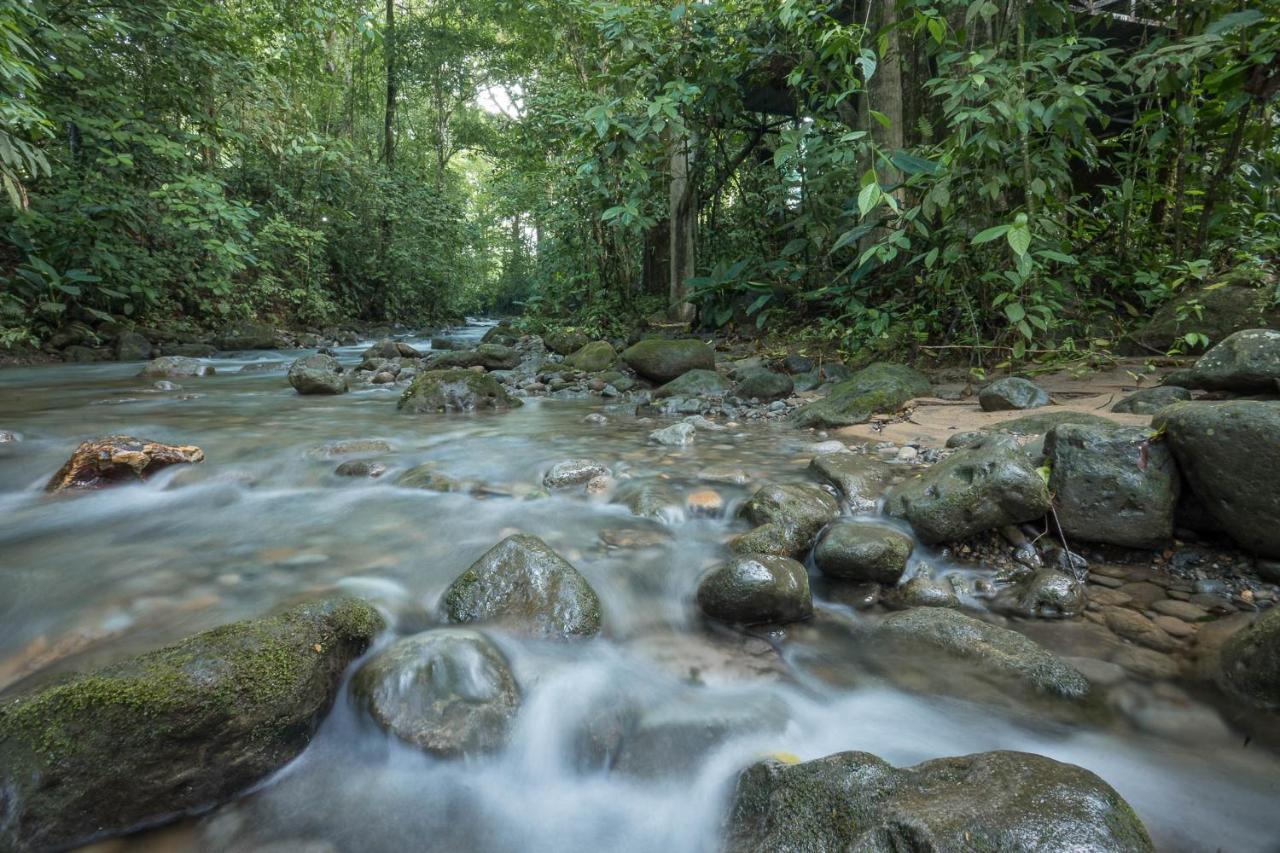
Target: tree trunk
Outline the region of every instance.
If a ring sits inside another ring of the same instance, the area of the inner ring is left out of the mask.
[[[670,246],[671,228],[669,220],[664,219],[648,229],[644,235],[641,289],[648,295],[662,295],[667,292],[670,275]]]
[[[398,89],[395,35],[395,0],[386,0],[385,9],[385,22],[384,45],[386,72],[386,94],[382,158],[389,170],[394,163],[396,105]]]
[[[670,145],[670,173],[669,199],[670,241],[669,313],[672,319],[681,322],[692,321],[695,307],[687,301],[688,293],[687,281],[696,274],[696,230],[697,206],[694,202],[695,189],[691,177],[694,159],[693,150],[696,140],[691,131],[687,137],[673,139]]]
[[[1253,102],[1249,100],[1240,110],[1236,125],[1218,168],[1206,189],[1203,202],[1203,207],[1197,231],[1195,246],[1195,253],[1201,256],[1207,239],[1213,213],[1224,186],[1230,179],[1230,175],[1237,161],[1249,118],[1252,112]]]

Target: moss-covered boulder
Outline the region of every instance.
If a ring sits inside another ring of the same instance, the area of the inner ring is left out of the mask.
[[[590,343],[590,338],[583,332],[572,329],[556,329],[547,333],[543,338],[546,347],[555,353],[566,356],[575,353]]]
[[[774,853],[778,851],[888,853],[911,851],[980,851],[994,853],[1037,853],[1048,850],[1094,851],[1112,853],[1153,853],[1153,843],[1131,807],[1103,780],[1088,770],[1029,753],[997,751],[934,760],[901,770],[866,752],[845,752],[794,765],[771,759],[749,766],[737,779],[727,820],[724,850],[730,853]]]
[[[290,365],[287,376],[290,385],[301,395],[333,395],[346,393],[348,389],[348,378],[336,358],[327,354],[317,353],[298,358]]]
[[[1232,334],[1214,346],[1197,361],[1186,381],[1187,387],[1199,389],[1247,394],[1276,394],[1280,389],[1280,331],[1269,329],[1247,329]]]
[[[960,450],[911,479],[892,488],[886,495],[885,510],[890,515],[907,520],[921,541],[932,544],[958,540],[1002,526],[1035,520],[1045,515],[1051,505],[1047,485],[1029,458],[1012,437],[989,433],[977,444]]]
[[[1280,402],[1243,401],[1185,402],[1165,409],[1153,420],[1153,427],[1162,431],[1192,492],[1214,521],[1240,545],[1260,555],[1276,558],[1280,555],[1280,486]]]
[[[1021,377],[1004,377],[984,386],[978,393],[980,408],[984,411],[999,411],[1022,410],[1042,407],[1048,405],[1051,401],[1048,393],[1036,383]]]
[[[955,610],[942,607],[916,607],[886,616],[871,632],[865,646],[890,661],[889,666],[896,668],[906,662],[942,655],[969,664],[975,676],[1015,685],[1031,692],[1069,699],[1081,699],[1089,693],[1089,684],[1084,676],[1060,658],[1021,634],[979,620]]]
[[[441,628],[401,639],[380,651],[360,669],[351,683],[358,704],[382,727],[399,738],[437,756],[451,757],[488,752],[504,746],[521,701],[520,689],[501,651],[481,632],[463,628]]]
[[[831,452],[817,455],[809,462],[808,471],[819,479],[832,484],[855,511],[861,512],[873,510],[884,487],[890,479],[891,472],[888,465],[868,455],[848,452]]]
[[[827,397],[802,407],[793,416],[794,423],[799,427],[837,428],[865,422],[874,414],[898,411],[909,399],[927,394],[931,385],[924,375],[907,366],[885,362],[878,362],[867,366],[833,387]]]
[[[1181,475],[1166,443],[1151,440],[1148,429],[1131,427],[1108,429],[1070,424],[1056,427],[1046,436],[1045,453],[1053,462],[1049,487],[1054,496],[1057,520],[1069,541],[1083,540],[1134,548],[1155,548],[1172,539],[1175,512],[1181,491]]]
[[[882,524],[840,519],[828,528],[815,548],[814,561],[819,570],[828,577],[889,584],[896,584],[901,578],[913,549],[913,543],[910,537],[895,529]]]
[[[171,465],[204,462],[204,453],[200,448],[193,446],[175,446],[124,435],[111,435],[81,443],[66,463],[50,478],[45,488],[48,493],[72,490],[91,490],[119,484],[144,481],[150,476]]]
[[[117,361],[145,361],[152,357],[153,347],[149,339],[135,331],[122,331],[116,340],[114,347],[115,356]]]
[[[677,397],[682,398],[705,397],[721,397],[729,393],[731,386],[728,380],[714,370],[692,369],[659,387],[654,393],[655,398]]]
[[[617,362],[617,354],[612,345],[607,341],[596,341],[585,344],[565,359],[565,363],[572,368],[587,372],[598,372],[607,370]]]
[[[761,487],[742,507],[739,513],[757,527],[731,541],[731,549],[738,554],[768,554],[797,558],[803,558],[821,529],[840,513],[839,502],[819,486],[807,484],[769,484]]]
[[[220,350],[253,350],[274,349],[279,346],[279,338],[274,327],[263,323],[249,321],[236,324],[226,329],[217,336],[213,342]]]
[[[1175,403],[1191,400],[1191,393],[1187,388],[1171,385],[1162,385],[1139,390],[1116,403],[1110,411],[1117,413],[1147,415],[1151,415]]]
[[[704,614],[716,620],[736,624],[786,623],[807,619],[812,615],[812,600],[805,566],[791,558],[765,554],[746,554],[734,558],[709,572],[700,582],[697,591],[697,603]]]
[[[589,637],[599,632],[601,622],[600,605],[594,589],[576,569],[537,537],[517,534],[504,539],[484,554],[446,590],[442,600],[443,611],[450,622],[457,624],[495,622],[535,636],[554,638]]]
[[[145,365],[137,376],[144,378],[184,378],[215,375],[215,368],[195,358],[183,356],[169,355],[153,359]]]
[[[794,392],[794,381],[790,375],[761,368],[752,368],[739,372],[734,394],[743,399],[757,399],[765,402],[769,402],[789,397]]]
[[[464,368],[481,367],[487,370],[508,370],[516,368],[522,359],[521,353],[511,347],[496,343],[482,343],[474,349],[447,351],[434,356],[429,363],[430,369],[435,370],[451,368]]]
[[[691,370],[698,369],[712,371],[715,367],[714,350],[702,341],[695,339],[674,339],[650,338],[638,342],[624,350],[621,359],[638,374],[656,383],[666,383]]]
[[[1205,334],[1213,345],[1238,331],[1256,328],[1280,328],[1280,309],[1275,306],[1269,289],[1252,287],[1239,283],[1219,282],[1202,288],[1188,290],[1174,300],[1159,307],[1146,326],[1134,333],[1134,338],[1150,349],[1138,349],[1133,354],[1149,355],[1151,350],[1168,351],[1188,332]]]
[[[398,406],[399,410],[419,414],[428,413],[488,411],[503,411],[523,405],[522,401],[510,395],[498,380],[486,374],[464,369],[426,371],[417,375],[401,397]]]
[[[1280,709],[1280,608],[1272,608],[1258,619],[1254,624],[1232,636],[1223,647],[1220,659],[1220,669],[1217,680],[1226,691],[1253,704],[1269,709]]]
[[[29,694],[5,699],[0,707],[0,849],[19,851],[59,849],[176,818],[227,801],[289,762],[303,750],[335,698],[345,667],[365,650],[384,624],[372,606],[350,598],[301,605],[272,617],[228,625],[190,638],[172,646],[94,671],[76,675]]]
[[[984,431],[1002,433],[1013,435],[1044,435],[1055,427],[1066,424],[1075,424],[1103,428],[1118,428],[1122,425],[1113,420],[1086,412],[1068,411],[1052,411],[1037,413],[1003,421],[984,428]]]

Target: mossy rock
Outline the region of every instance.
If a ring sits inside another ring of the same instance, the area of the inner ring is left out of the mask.
[[[735,557],[712,571],[701,580],[697,590],[697,602],[704,614],[716,620],[736,624],[786,623],[808,619],[813,611],[807,572],[804,565],[791,558],[767,554],[746,554]]]
[[[986,431],[1004,433],[1014,435],[1044,435],[1057,426],[1067,424],[1106,428],[1120,428],[1122,425],[1115,421],[1089,413],[1072,411],[1051,411],[1033,414],[1001,422],[984,428]]]
[[[137,375],[143,378],[184,378],[215,375],[215,367],[205,364],[196,358],[174,355],[168,355],[150,360]]]
[[[403,394],[398,405],[399,410],[414,413],[470,412],[484,410],[503,411],[523,405],[522,401],[510,395],[501,383],[492,376],[467,369],[427,371],[417,375]]]
[[[355,599],[336,599],[302,605],[275,616],[228,625],[126,661],[72,677],[0,704],[0,845],[3,850],[29,851],[68,847],[176,818],[225,802],[291,761],[305,748],[336,695],[345,667],[363,652],[385,625],[374,607]]]
[[[642,377],[658,383],[666,383],[693,369],[715,370],[715,356],[712,348],[700,340],[688,338],[678,339],[649,338],[638,342],[627,348],[621,355],[623,361]]]
[[[590,342],[590,338],[583,332],[571,329],[555,329],[547,333],[543,339],[548,349],[558,354],[567,356],[580,350]]]
[[[1105,781],[1086,769],[1029,753],[999,751],[932,760],[902,770],[867,752],[845,752],[798,764],[769,759],[747,768],[737,780],[729,812],[724,850],[733,853],[772,853],[776,851],[859,851],[863,853],[901,853],[905,851],[971,851],[975,853],[1030,853],[1047,850],[1106,851],[1110,853],[1153,853],[1155,846],[1131,807]]]
[[[1269,290],[1236,283],[1219,283],[1187,292],[1160,307],[1147,325],[1134,334],[1134,338],[1149,349],[1137,349],[1134,354],[1149,355],[1151,349],[1166,352],[1188,332],[1205,334],[1213,345],[1241,330],[1255,328],[1280,328],[1280,309],[1274,305]],[[1199,305],[1201,310],[1195,310],[1192,303]]]
[[[820,487],[812,484],[769,484],[760,488],[742,507],[739,513],[756,525],[754,529],[734,539],[731,543],[731,550],[737,554],[768,554],[802,559],[822,528],[840,513],[839,502]]]
[[[617,354],[612,345],[607,341],[596,341],[587,343],[575,351],[565,360],[565,364],[575,369],[587,372],[597,372],[606,370],[614,365],[617,360]]]
[[[687,372],[663,385],[654,392],[654,398],[678,397],[683,398],[708,397],[721,397],[729,393],[731,387],[729,381],[714,370],[694,369]]]
[[[434,356],[428,364],[432,370],[481,367],[487,370],[511,370],[518,366],[523,357],[520,352],[506,345],[495,343],[482,343],[474,349],[447,351]]]
[[[289,368],[287,375],[290,385],[301,395],[334,395],[348,392],[348,379],[337,359],[327,354],[317,353],[296,359]]]
[[[1229,693],[1257,706],[1273,710],[1280,709],[1280,608],[1273,608],[1262,616],[1251,626],[1232,636],[1223,647],[1218,682]]]
[[[924,375],[908,366],[886,362],[878,362],[867,366],[833,387],[827,397],[798,409],[792,420],[798,427],[837,428],[867,422],[873,414],[896,412],[910,399],[930,393],[930,383]]]

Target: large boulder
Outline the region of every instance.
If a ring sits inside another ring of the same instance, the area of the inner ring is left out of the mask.
[[[1280,709],[1280,607],[1273,607],[1249,627],[1233,635],[1224,645],[1221,652],[1218,682],[1228,692],[1258,706],[1269,709]]]
[[[271,325],[255,322],[243,322],[230,327],[216,337],[213,342],[220,350],[251,350],[274,349],[278,347],[278,337],[275,329]]]
[[[1065,424],[1077,424],[1105,428],[1117,428],[1122,425],[1114,421],[1088,412],[1058,411],[1040,412],[1000,422],[984,428],[986,431],[1017,435],[1044,435],[1055,427]]]
[[[693,369],[664,384],[653,393],[655,398],[677,397],[682,398],[722,396],[728,394],[731,389],[729,381],[714,370]]]
[[[137,375],[143,378],[183,378],[215,375],[215,368],[202,362],[196,358],[181,356],[164,356],[150,360]]]
[[[1246,394],[1276,394],[1280,387],[1280,331],[1268,329],[1247,329],[1232,334],[1206,352],[1196,363],[1185,383],[1190,388]]]
[[[1089,684],[1083,675],[1059,658],[1022,634],[981,621],[952,609],[940,607],[916,607],[888,615],[872,630],[868,645],[881,653],[898,653],[901,660],[918,655],[944,655],[971,664],[979,672],[1012,682],[1037,693],[1077,700],[1088,694]]]
[[[546,347],[555,353],[566,356],[577,352],[590,343],[590,338],[583,332],[570,329],[555,329],[542,336]]]
[[[1151,440],[1149,430],[1129,427],[1108,430],[1074,424],[1055,427],[1046,437],[1045,454],[1053,461],[1049,488],[1053,494],[1057,520],[1069,541],[1080,540],[1136,548],[1156,548],[1171,539],[1181,487],[1181,476],[1166,443]]]
[[[868,455],[849,452],[832,452],[815,455],[808,467],[809,472],[835,486],[843,497],[855,511],[862,512],[874,510],[881,492],[891,475],[888,466]]]
[[[144,336],[134,331],[123,331],[117,338],[115,344],[115,356],[117,361],[144,361],[152,358],[153,350],[151,342]]]
[[[715,366],[714,350],[702,341],[695,339],[673,339],[651,338],[637,342],[622,352],[621,357],[626,364],[642,377],[658,383],[666,383],[693,369],[714,370]]]
[[[72,490],[91,490],[119,484],[144,481],[150,476],[171,465],[204,462],[204,453],[200,448],[193,446],[175,446],[124,435],[111,435],[81,443],[69,459],[48,481],[45,488],[48,493]]]
[[[814,558],[817,568],[828,577],[894,585],[900,580],[913,549],[913,543],[910,537],[886,525],[859,521],[841,520],[831,524],[815,548]]]
[[[561,461],[553,465],[543,476],[543,485],[549,489],[567,489],[585,485],[597,478],[611,476],[611,471],[607,466],[594,460],[586,458],[580,458]]]
[[[607,341],[596,341],[587,343],[575,351],[565,359],[565,364],[572,368],[586,372],[598,372],[606,370],[614,365],[617,360],[617,354],[612,345]]]
[[[317,353],[298,358],[290,365],[287,376],[290,385],[301,395],[332,395],[346,393],[348,389],[348,379],[337,359],[327,354]]]
[[[362,601],[343,599],[301,605],[276,616],[220,627],[155,652],[59,681],[38,691],[7,699],[0,709],[0,849],[16,851],[63,849],[210,808],[252,787],[301,753],[335,698],[346,666],[363,652],[384,625],[376,610]]]
[[[901,770],[866,752],[845,752],[794,765],[768,758],[747,768],[737,779],[728,816],[724,849],[728,853],[774,853],[784,851],[811,853],[904,853],[910,851],[998,851],[1002,853],[1037,853],[1048,850],[1118,853],[1152,853],[1155,849],[1140,819],[1114,789],[1090,771],[1041,756],[1021,752],[999,751],[934,760]]]
[[[599,599],[587,580],[570,564],[537,537],[518,534],[504,539],[484,554],[446,590],[442,602],[446,617],[454,624],[498,622],[535,636],[558,638],[589,637],[599,632],[601,620]]]
[[[794,423],[801,427],[836,428],[866,422],[873,414],[896,411],[912,398],[928,394],[931,385],[924,375],[907,366],[885,362],[878,362],[867,366],[833,387],[827,397],[798,409],[794,417]]]
[[[1191,399],[1191,392],[1186,388],[1170,385],[1163,385],[1139,390],[1118,402],[1110,410],[1116,413],[1146,415],[1151,415],[1170,405]]]
[[[1042,407],[1048,405],[1051,401],[1047,392],[1034,382],[1020,377],[1005,377],[988,384],[980,390],[978,395],[980,408],[984,411],[999,411],[1022,410]]]
[[[754,368],[740,371],[734,393],[742,399],[758,399],[765,402],[769,402],[789,397],[794,392],[794,381],[789,375],[772,371],[762,368]]]
[[[522,401],[510,395],[500,381],[489,375],[465,369],[428,370],[416,376],[399,400],[398,410],[414,413],[470,412],[484,410],[503,411],[523,405]]]
[[[1146,326],[1134,333],[1134,338],[1149,348],[1164,352],[1171,349],[1190,332],[1205,334],[1212,343],[1220,342],[1236,331],[1260,328],[1280,328],[1280,312],[1267,289],[1219,282],[1202,288],[1189,290],[1159,308]],[[1149,351],[1138,350],[1135,354],[1149,355]]]
[[[1069,618],[1081,615],[1088,602],[1085,585],[1072,575],[1052,568],[1044,568],[1033,572],[998,593],[992,603],[992,609],[1028,618]]]
[[[734,557],[728,562],[714,569],[701,580],[697,592],[697,602],[704,614],[720,621],[737,624],[784,623],[808,619],[812,614],[812,600],[805,566],[791,558],[765,554],[747,554]]]
[[[999,434],[991,434],[931,467],[915,478],[893,487],[886,495],[885,511],[893,516],[906,519],[923,542],[933,544],[963,539],[984,531],[1040,518],[1049,510],[1050,498],[1046,484],[1030,460],[1013,438]]]
[[[464,628],[442,628],[404,638],[381,650],[358,671],[351,685],[357,701],[379,725],[401,739],[435,755],[449,757],[488,752],[504,746],[521,701],[520,689],[501,651],[480,632]]]
[[[1153,424],[1165,437],[1192,492],[1213,519],[1237,542],[1253,552],[1270,557],[1280,557],[1280,488],[1275,484],[1280,483],[1280,403],[1259,401],[1181,402],[1158,413]]]
[[[423,357],[422,353],[412,346],[404,342],[399,342],[386,337],[371,346],[362,353],[362,361],[369,361],[380,359],[394,359],[398,358],[419,359]]]
[[[811,484],[767,484],[759,489],[743,506],[739,513],[757,526],[752,530],[734,539],[730,546],[736,554],[769,554],[796,558],[803,557],[822,528],[840,513],[839,503],[822,488]]]
[[[522,354],[511,347],[495,343],[483,343],[472,350],[460,350],[443,352],[433,357],[428,365],[433,371],[449,368],[464,368],[481,367],[487,370],[510,370],[516,368],[522,360]]]

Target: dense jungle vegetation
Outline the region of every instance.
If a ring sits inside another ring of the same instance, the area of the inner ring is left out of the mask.
[[[1017,360],[1116,345],[1128,328],[1177,297],[1186,349],[1203,344],[1196,289],[1227,281],[1253,288],[1264,308],[1280,299],[1275,267],[1280,243],[1280,145],[1276,140],[1280,20],[1274,6],[1223,0],[1111,4],[1111,14],[1085,14],[1058,0],[858,0],[709,0],[705,3],[599,0],[221,0],[0,0],[0,167],[8,201],[0,218],[0,346],[34,345],[69,327],[129,323],[213,328],[250,317],[304,329],[357,321],[429,324],[470,312],[522,310],[528,319],[618,335],[655,312],[741,333],[784,330],[843,350],[966,347]]]

